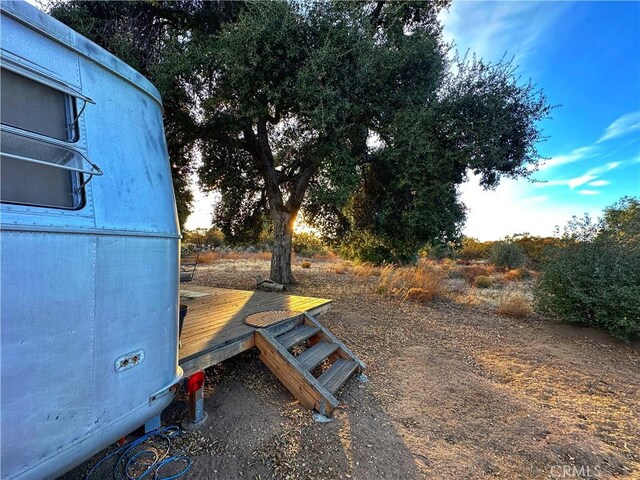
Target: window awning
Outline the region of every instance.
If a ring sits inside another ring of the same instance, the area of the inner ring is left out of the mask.
[[[3,129],[0,133],[0,154],[9,158],[82,173],[92,176],[99,176],[103,174],[102,170],[88,159],[81,153],[76,150],[57,144],[22,134]]]
[[[93,100],[66,83],[51,76],[45,74],[19,62],[8,56],[4,55],[2,57],[2,67],[15,73],[23,76],[69,95],[82,100],[86,103],[96,104]]]

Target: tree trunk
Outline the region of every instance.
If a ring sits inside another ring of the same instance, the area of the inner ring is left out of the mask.
[[[274,233],[274,241],[272,251],[270,274],[271,280],[283,284],[290,284],[295,283],[291,268],[292,242],[293,226],[296,215],[287,212],[279,211],[272,211],[271,216],[273,221]]]

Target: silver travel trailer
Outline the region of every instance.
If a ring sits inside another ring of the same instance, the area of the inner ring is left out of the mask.
[[[173,387],[183,375],[178,363],[179,230],[162,120],[162,107],[159,93],[147,80],[123,62],[54,19],[24,2],[1,2],[1,137],[0,141],[1,357],[1,453],[0,478],[54,478],[145,423],[149,429],[159,424],[159,413],[173,400]]]

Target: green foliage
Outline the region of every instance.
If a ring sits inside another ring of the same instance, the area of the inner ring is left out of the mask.
[[[328,252],[328,248],[321,238],[312,233],[304,232],[293,234],[293,248],[294,252],[303,257],[312,257],[315,255]]]
[[[460,248],[457,253],[460,259],[465,260],[483,260],[489,258],[491,249],[492,242],[481,242],[474,238],[470,237],[463,237]]]
[[[358,189],[341,210],[352,230],[365,230],[381,238],[383,244],[392,241],[406,250],[400,255],[407,258],[425,243],[448,243],[457,239],[465,218],[464,207],[459,201],[457,186],[464,181],[468,170],[480,175],[482,186],[493,188],[503,176],[525,176],[527,164],[535,164],[538,158],[534,145],[541,139],[535,123],[548,114],[549,108],[544,97],[530,85],[520,85],[514,74],[514,66],[509,62],[487,65],[477,60],[461,60],[447,66],[434,39],[426,35],[421,39],[398,39],[396,45],[408,59],[419,51],[440,74],[420,80],[420,85],[396,92],[402,99],[393,97],[394,112],[393,116],[381,115],[370,132],[380,140],[376,149],[370,152],[369,163],[362,170],[363,175]],[[404,79],[405,70],[394,71],[390,66],[390,75],[396,75],[395,81],[386,77],[386,82],[412,85],[410,79]],[[403,101],[407,96],[413,100],[408,105]]]
[[[343,258],[371,263],[375,265],[379,265],[387,263],[404,264],[415,263],[418,259],[418,255],[413,249],[409,249],[399,241],[394,241],[394,239],[385,239],[375,235],[366,230],[355,230],[350,232],[344,237],[339,245],[338,251]]]
[[[225,238],[223,233],[221,230],[214,228],[207,229],[185,230],[182,232],[183,236],[183,243],[203,248],[213,248],[222,246],[225,242]]]
[[[540,138],[534,123],[550,111],[545,99],[531,86],[518,83],[511,63],[488,65],[476,59],[449,61],[436,15],[447,2],[365,4],[320,2],[302,6],[294,2],[249,3],[236,20],[224,26],[219,35],[194,36],[195,53],[203,60],[198,74],[206,81],[197,90],[203,110],[203,165],[199,172],[205,187],[222,190],[224,206],[216,212],[216,222],[227,234],[226,224],[254,224],[258,216],[296,215],[302,207],[306,219],[349,256],[369,261],[411,261],[425,243],[445,243],[457,239],[464,217],[464,206],[459,203],[456,186],[463,182],[468,168],[480,175],[484,186],[495,186],[502,175],[517,176],[526,174],[525,166],[538,160],[533,144]]]
[[[535,289],[535,297],[538,309],[542,312],[553,315],[567,322],[583,324],[600,328],[619,338],[631,339],[640,337],[640,217],[638,198],[626,198],[606,210],[603,219],[594,222],[587,216],[581,219],[575,218],[565,227],[560,246],[554,247],[544,264]]]
[[[482,289],[490,288],[493,284],[493,282],[491,278],[487,276],[483,275],[478,275],[480,276],[477,276],[474,282],[474,286],[477,288],[484,288]]]
[[[639,241],[640,233],[640,198],[634,197],[624,197],[615,204],[605,209],[603,222],[607,235],[613,236],[618,242],[635,244]]]
[[[510,240],[494,242],[490,249],[490,261],[498,268],[509,270],[523,267],[526,263],[526,258],[523,250],[521,246],[515,242]]]
[[[456,243],[451,242],[450,243],[444,244],[429,245],[420,250],[421,253],[431,259],[436,260],[442,260],[446,258],[453,259],[457,258],[458,254],[457,253]]]
[[[510,240],[521,248],[527,260],[527,266],[536,270],[540,268],[549,252],[552,248],[559,245],[560,243],[559,239],[554,237],[541,237],[531,236],[526,234],[512,236]]]

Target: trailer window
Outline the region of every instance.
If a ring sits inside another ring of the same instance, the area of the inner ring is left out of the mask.
[[[74,209],[80,207],[81,199],[79,194],[75,192],[74,184],[78,184],[78,173],[49,166],[21,161],[0,155],[0,194],[2,202],[57,208]]]
[[[76,209],[82,205],[82,173],[60,163],[68,161],[56,149],[64,149],[38,139],[25,132],[30,132],[66,142],[77,140],[77,128],[75,120],[75,98],[65,93],[6,69],[2,67],[0,82],[0,120],[2,124],[24,132],[24,136],[2,131],[2,142],[0,146],[0,202],[68,209]],[[73,160],[73,151],[66,148],[68,157]]]
[[[75,99],[69,95],[6,69],[1,69],[0,108],[0,117],[3,124],[11,126],[64,141],[75,141],[77,129],[74,121],[75,107]]]

